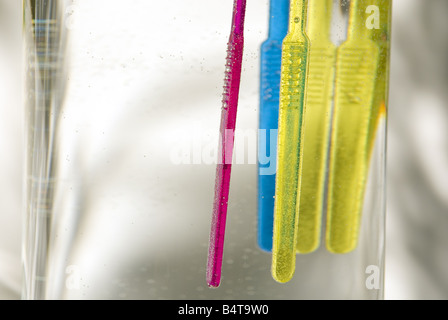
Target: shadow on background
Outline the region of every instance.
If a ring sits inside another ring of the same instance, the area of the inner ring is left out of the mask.
[[[386,270],[386,298],[448,299],[448,273],[445,266],[448,261],[448,235],[446,231],[448,226],[448,21],[444,18],[448,13],[448,2],[443,0],[423,1],[419,0],[405,1],[395,1],[393,28],[392,65],[389,118],[388,173],[388,210]]]

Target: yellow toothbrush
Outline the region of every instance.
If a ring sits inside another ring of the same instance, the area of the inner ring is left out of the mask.
[[[300,253],[304,254],[312,252],[319,247],[320,240],[323,202],[330,129],[331,125],[331,112],[333,97],[334,77],[336,54],[336,46],[332,43],[330,34],[333,0],[309,0],[309,6],[307,34],[310,40],[309,68],[306,89],[307,94],[306,101],[306,112],[304,116],[303,162],[301,172],[301,187],[299,192],[300,196],[298,213],[299,217],[296,250]]]
[[[326,240],[328,250],[334,253],[347,253],[353,250],[357,246],[361,215],[363,206],[364,191],[368,173],[371,138],[370,129],[374,100],[376,79],[379,57],[379,48],[370,38],[370,31],[366,25],[366,9],[371,4],[371,0],[352,0],[350,7],[349,27],[347,41],[339,47],[337,55],[336,72],[335,102],[329,168],[328,197],[327,225]]]
[[[300,187],[299,175],[301,162],[301,145],[303,108],[306,95],[305,86],[307,72],[309,40],[305,33],[308,0],[292,0],[290,6],[290,18],[289,31],[283,42],[279,115],[278,149],[277,155],[276,195],[274,207],[274,229],[272,257],[272,274],[274,279],[279,282],[287,282],[292,278],[295,270],[297,215],[296,211],[297,207],[298,191]]]

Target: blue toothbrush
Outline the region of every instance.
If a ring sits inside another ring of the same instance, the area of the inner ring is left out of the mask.
[[[272,251],[273,233],[273,223],[276,169],[277,138],[281,65],[282,51],[282,42],[288,31],[290,0],[270,0],[269,34],[268,39],[261,45],[261,72],[260,95],[259,141],[258,200],[258,244],[261,249],[268,251]]]

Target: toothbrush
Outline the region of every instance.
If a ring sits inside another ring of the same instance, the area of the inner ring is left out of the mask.
[[[276,188],[274,211],[274,231],[272,255],[272,275],[275,280],[282,283],[289,281],[293,276],[295,270],[297,215],[298,192],[300,185],[299,175],[301,162],[302,147],[301,143],[302,133],[302,120],[306,95],[305,86],[308,64],[309,40],[305,32],[308,0],[292,0],[290,7],[290,14],[289,31],[283,42],[279,115]]]
[[[226,69],[220,130],[220,142],[219,147],[220,152],[216,175],[214,204],[211,227],[206,277],[207,282],[209,287],[217,287],[220,285],[222,269],[222,262],[229,190],[233,150],[234,138],[238,101],[244,43],[244,22],[246,7],[246,0],[234,0],[232,26],[228,44]]]
[[[266,146],[263,151],[268,155],[270,159],[276,159],[276,155],[279,103],[282,47],[282,42],[288,31],[289,13],[290,0],[270,0],[269,37],[261,46],[260,116],[259,121],[259,127],[261,136],[259,146]],[[272,251],[274,203],[275,191],[276,165],[275,161],[264,163],[259,159],[258,186],[258,244],[260,248],[266,251]]]
[[[333,0],[310,0],[307,34],[310,40],[309,73],[306,86],[307,95],[306,100],[306,111],[304,117],[303,161],[301,173],[300,197],[298,213],[299,217],[296,248],[298,253],[306,254],[312,252],[318,248],[320,241],[327,164],[333,95],[333,89],[336,55],[336,46],[332,43],[330,34]]]
[[[366,26],[366,9],[371,0],[352,0],[350,9],[349,26],[347,41],[339,47],[337,55],[334,116],[331,140],[331,150],[329,166],[328,200],[326,242],[328,251],[335,253],[348,253],[355,249],[358,241],[365,186],[368,174],[371,136],[369,132],[372,115],[372,106],[374,101],[375,87],[379,56],[378,46],[369,38],[369,31]]]

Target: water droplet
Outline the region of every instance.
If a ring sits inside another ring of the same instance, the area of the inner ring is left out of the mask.
[[[295,23],[299,23],[300,22],[300,18],[299,17],[295,17],[294,20]]]

